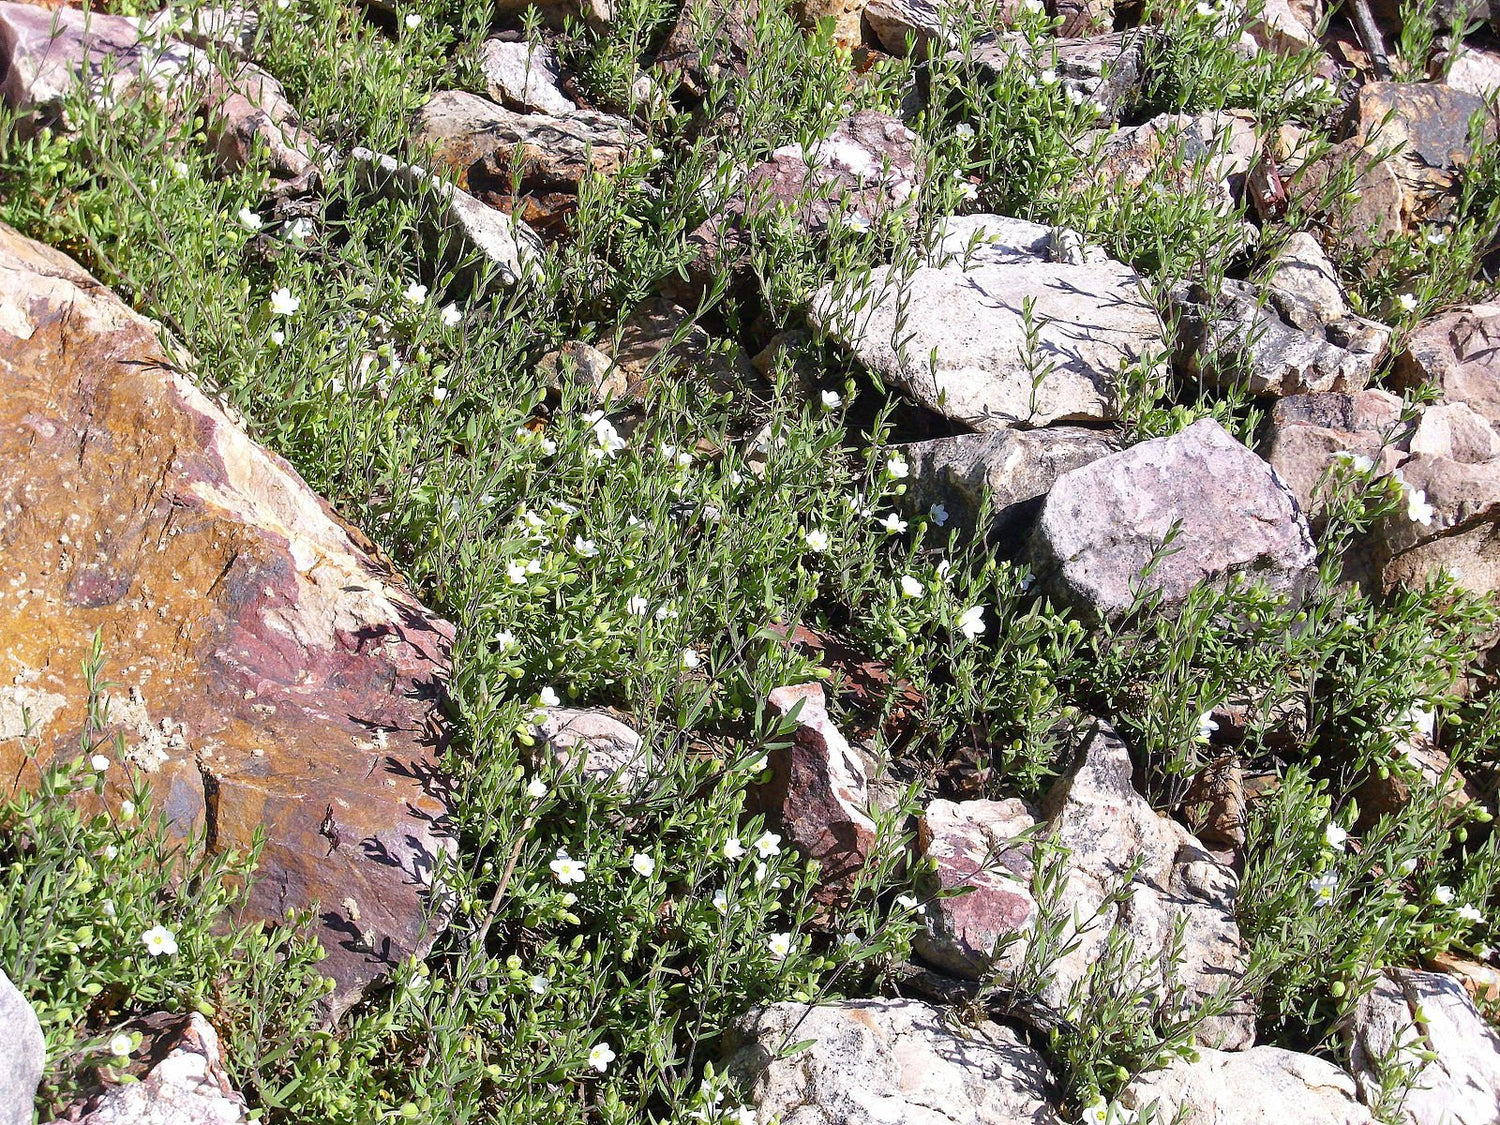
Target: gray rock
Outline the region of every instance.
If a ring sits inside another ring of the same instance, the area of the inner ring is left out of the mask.
[[[1197,1062],[1181,1061],[1132,1081],[1122,1092],[1119,1100],[1126,1108],[1140,1110],[1154,1103],[1158,1110],[1153,1120],[1181,1125],[1266,1125],[1295,1122],[1299,1125],[1376,1125],[1369,1111],[1358,1100],[1354,1079],[1326,1060],[1265,1045],[1237,1053],[1203,1049]]]
[[[1464,44],[1453,59],[1445,80],[1448,85],[1455,89],[1478,96],[1487,100],[1500,93],[1500,51],[1482,49],[1471,43]]]
[[[1153,362],[1161,346],[1160,324],[1134,270],[1112,260],[1079,266],[1018,257],[974,262],[967,271],[959,260],[938,268],[923,265],[904,275],[890,267],[879,267],[850,285],[830,284],[816,294],[808,314],[812,325],[851,350],[868,369],[924,406],[970,429],[992,431],[1017,425],[1040,426],[1057,421],[1107,421],[1117,415],[1119,374],[1127,367]],[[1030,302],[1036,347],[1028,350],[1026,308]]]
[[[537,370],[546,380],[549,387],[561,388],[565,380],[571,380],[587,388],[593,398],[602,403],[612,398],[623,398],[628,392],[626,374],[605,354],[589,344],[571,340],[556,351],[546,354],[538,362]]]
[[[864,9],[864,19],[879,45],[893,55],[906,56],[909,44],[916,57],[924,57],[934,48],[947,49],[955,44],[959,23],[973,18],[980,10],[977,0],[869,0]],[[1009,0],[1003,0],[997,22],[1008,23],[1014,18],[1017,5]]]
[[[555,30],[564,30],[569,20],[582,22],[591,29],[599,30],[609,26],[613,19],[614,7],[612,0],[496,0],[495,9],[496,13],[504,16],[519,17],[529,9],[535,8],[539,13],[545,26]]]
[[[1299,231],[1288,237],[1269,263],[1265,287],[1273,304],[1294,327],[1306,330],[1335,323],[1349,316],[1347,301],[1333,265],[1315,238],[1307,232]]]
[[[1023,35],[1002,33],[991,42],[976,44],[966,58],[992,79],[1008,68],[1021,64],[1038,73],[1052,68],[1072,97],[1093,102],[1105,124],[1113,123],[1133,99],[1141,84],[1145,39],[1149,32],[1140,28],[1081,38],[1046,39],[1040,49]],[[949,61],[958,61],[957,53],[949,55]]]
[[[985,1021],[977,1027],[963,1026],[940,1009],[918,1001],[873,999],[813,1007],[794,1003],[775,1004],[747,1020],[737,1033],[724,1066],[750,1091],[756,1125],[846,1125],[1060,1125],[1048,1102],[1054,1083],[1042,1056],[1008,1028]],[[783,1049],[807,1040],[815,1041],[804,1051],[787,1059],[776,1058]]]
[[[1243,111],[1222,111],[1196,115],[1172,113],[1158,115],[1139,125],[1099,134],[1084,174],[1085,183],[1104,181],[1123,189],[1139,187],[1149,181],[1164,184],[1168,190],[1190,191],[1207,188],[1225,207],[1230,205],[1254,162],[1258,151],[1254,117]]]
[[[1178,434],[1148,441],[1060,476],[1048,497],[1032,539],[1032,568],[1045,589],[1089,618],[1114,619],[1132,610],[1138,590],[1156,597],[1160,609],[1180,605],[1194,588],[1205,583],[1220,587],[1235,576],[1260,582],[1272,592],[1297,598],[1314,568],[1315,553],[1309,528],[1290,490],[1263,461],[1212,420],[1203,419]],[[1170,553],[1157,557],[1174,526],[1180,528]],[[1158,563],[1147,578],[1142,573],[1155,557]]]
[[[554,52],[550,47],[526,42],[508,42],[491,39],[484,41],[479,50],[479,64],[491,99],[522,112],[534,112],[559,116],[573,113],[578,107],[559,90],[562,75]]]
[[[1244,975],[1246,951],[1233,916],[1239,883],[1232,870],[1211,856],[1185,828],[1159,814],[1134,790],[1128,749],[1105,723],[1086,732],[1078,765],[1055,785],[1038,810],[1020,801],[932,802],[919,826],[918,848],[935,869],[924,877],[924,925],[913,946],[930,964],[962,977],[1026,988],[1021,975],[1044,911],[1031,891],[1044,839],[1063,848],[1061,891],[1046,913],[1063,921],[1061,941],[1029,1010],[1036,1023],[1055,1021],[1087,990],[1089,968],[1099,961],[1114,927],[1130,940],[1129,981],[1186,1009]],[[1243,1049],[1254,1041],[1254,1013],[1248,1002],[1236,999],[1225,1013],[1204,1019],[1199,1039],[1227,1049]],[[1130,899],[1105,909],[1105,901],[1136,862]],[[1182,926],[1182,959],[1168,970],[1165,957],[1177,925]],[[957,897],[934,897],[938,891],[975,888]]]
[[[638,733],[619,717],[606,710],[553,707],[543,709],[535,724],[544,744],[541,752],[532,756],[537,764],[548,758],[563,771],[577,769],[586,781],[609,786],[624,794],[639,790],[650,779],[651,763],[649,753]]]
[[[1115,451],[1118,447],[1109,433],[1058,425],[1037,430],[1008,430],[985,434],[960,435],[907,445],[903,450],[912,468],[906,500],[913,511],[923,515],[935,504],[943,504],[952,526],[968,532],[979,532],[987,542],[1003,552],[1022,543],[1037,515],[1042,499],[1059,476]],[[991,500],[989,523],[982,529],[975,524],[985,493]]]
[[[1385,444],[1404,442],[1411,428],[1401,426],[1402,402],[1384,390],[1369,389],[1354,395],[1329,393],[1291,396],[1279,400],[1273,408],[1263,446],[1265,456],[1282,481],[1290,488],[1302,509],[1316,527],[1322,523],[1328,497],[1323,478],[1340,454],[1379,460]]]
[[[499,281],[510,286],[537,274],[542,250],[540,241],[525,223],[486,206],[455,185],[419,167],[361,148],[355,148],[349,156],[362,191],[419,200],[420,229],[429,254],[449,264],[470,285],[476,284],[487,267],[492,266]]]
[[[967,270],[982,265],[1039,259],[1073,265],[1107,263],[1111,261],[1102,249],[1085,245],[1081,234],[1068,228],[1048,226],[1017,218],[987,214],[973,214],[962,216],[949,216],[939,220],[934,229],[935,246],[927,258],[927,265],[939,268],[953,263]]]
[[[1403,391],[1431,383],[1444,401],[1464,403],[1493,423],[1500,424],[1500,304],[1481,304],[1456,308],[1420,325],[1409,337],[1404,351],[1395,358],[1394,384]]]
[[[1500,1119],[1500,1039],[1477,1010],[1461,984],[1449,975],[1408,970],[1391,970],[1357,1003],[1350,1026],[1350,1063],[1366,1101],[1374,1105],[1388,1071],[1392,1083],[1410,1082],[1400,1100],[1399,1119],[1413,1125],[1491,1125]]]
[[[30,1125],[33,1119],[35,1092],[45,1069],[45,1042],[39,1022],[30,1005],[4,972],[0,970],[0,1027],[6,1046],[0,1070],[0,1125]]]

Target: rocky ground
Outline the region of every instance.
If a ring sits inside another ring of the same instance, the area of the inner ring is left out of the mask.
[[[1438,0],[1195,2],[1042,0],[524,0],[281,0],[259,7],[0,4],[0,767],[1,1122],[578,1122],[1479,1125],[1500,1122],[1500,962],[1496,959],[1500,481],[1500,12]]]

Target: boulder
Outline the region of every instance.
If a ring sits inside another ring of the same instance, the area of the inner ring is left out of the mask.
[[[910,48],[921,58],[935,48],[946,49],[956,43],[959,24],[968,22],[982,11],[1000,28],[1013,23],[1020,9],[1019,4],[1009,0],[982,8],[977,0],[867,0],[863,16],[875,40],[886,52],[904,57]]]
[[[1211,419],[1203,419],[1172,436],[1150,440],[1060,476],[1047,497],[1031,543],[1032,569],[1045,590],[1091,619],[1117,619],[1132,610],[1139,594],[1152,595],[1163,610],[1180,605],[1197,585],[1222,586],[1235,577],[1258,581],[1274,594],[1299,597],[1316,562],[1311,533],[1292,492],[1262,460]],[[1160,552],[1175,527],[1177,533],[1166,555]]]
[[[575,110],[564,116],[518,113],[464,91],[444,91],[433,96],[416,114],[412,144],[420,151],[431,146],[440,165],[452,171],[459,187],[516,218],[558,232],[576,207],[579,184],[589,175],[613,176],[646,148],[645,137],[626,119],[590,110]]]
[[[799,1003],[778,1003],[748,1018],[732,1036],[724,1068],[750,1093],[756,1125],[836,1125],[859,1122],[863,1125],[1061,1125],[1048,1103],[1054,1084],[1043,1057],[1009,1028],[987,1021],[970,1028],[947,1016],[944,1010],[915,1000],[873,999],[810,1007]],[[790,1058],[778,1057],[787,1047],[809,1040],[813,1043]]]
[[[1354,1079],[1325,1059],[1264,1045],[1237,1054],[1203,1049],[1196,1061],[1182,1060],[1133,1080],[1122,1090],[1119,1101],[1127,1108],[1139,1111],[1154,1104],[1157,1112],[1153,1120],[1178,1125],[1268,1125],[1281,1122],[1296,1122],[1300,1125],[1375,1125],[1375,1120],[1358,1099]]]
[[[912,468],[905,501],[912,513],[923,516],[937,503],[948,512],[948,526],[979,534],[1000,553],[1012,553],[1022,546],[1045,496],[1060,475],[1114,452],[1118,446],[1110,433],[1063,425],[1034,430],[1011,430],[940,438],[905,446],[902,450]],[[983,528],[975,526],[985,495],[990,497],[989,520]]]
[[[1129,750],[1107,725],[1099,722],[1084,735],[1078,762],[1036,808],[1014,799],[1003,801],[932,802],[918,828],[918,850],[935,868],[922,876],[924,926],[913,946],[928,963],[962,977],[1025,988],[1021,973],[1038,926],[1050,917],[1062,920],[1060,944],[1036,996],[1025,996],[1040,1023],[1061,1018],[1103,954],[1112,928],[1118,927],[1132,944],[1128,973],[1136,984],[1174,1004],[1189,1008],[1225,985],[1234,987],[1244,972],[1247,955],[1234,918],[1238,878],[1177,823],[1156,813],[1133,786]],[[1248,1001],[1236,1000],[1224,1013],[1204,1019],[1200,1039],[1226,1049],[1242,1049],[1254,1042],[1254,1015]],[[1045,854],[1060,847],[1061,883],[1055,902],[1039,905],[1031,890],[1039,868],[1051,865]],[[1106,900],[1138,862],[1126,901],[1105,908]],[[1163,963],[1178,925],[1183,933],[1182,960],[1169,967]],[[964,886],[974,890],[955,897],[933,897]]]
[[[0,596],[0,681],[46,697],[48,717],[32,731],[36,766],[77,754],[88,703],[81,670],[97,634],[117,684],[110,713],[133,768],[149,777],[157,807],[179,832],[204,830],[210,848],[248,851],[259,829],[266,837],[246,913],[279,923],[290,909],[317,909],[315,932],[327,952],[323,970],[338,983],[329,1003],[337,1010],[403,958],[425,953],[444,923],[430,885],[433,869],[454,846],[442,827],[447,808],[437,765],[452,626],[429,613],[280,458],[259,446],[182,372],[189,358],[164,352],[155,328],[64,256],[0,226],[0,569],[11,577]],[[36,783],[28,749],[14,736],[0,740],[0,769],[23,785]],[[124,768],[108,773],[103,799],[116,804],[130,791]]]
[[[702,99],[715,81],[742,82],[748,77],[747,60],[755,41],[755,26],[761,12],[760,0],[688,0],[682,6],[677,20],[657,51],[653,69],[670,90],[674,81],[679,89],[693,99]]]
[[[534,722],[542,741],[539,752],[532,755],[535,767],[549,760],[559,769],[569,772],[576,769],[585,781],[608,786],[625,795],[639,791],[651,778],[650,755],[638,733],[620,717],[606,710],[552,707],[542,709]]]
[[[1472,44],[1463,44],[1453,58],[1443,81],[1452,88],[1488,100],[1500,92],[1500,50],[1480,48]]]
[[[103,1092],[68,1117],[67,1122],[78,1125],[247,1125],[251,1119],[245,1100],[232,1086],[223,1065],[218,1035],[202,1015],[193,1013],[181,1021],[176,1031],[153,1045],[153,1066],[135,1082],[108,1085]]]
[[[561,389],[565,381],[572,381],[587,389],[591,397],[600,403],[625,396],[628,388],[624,374],[607,355],[590,345],[579,341],[569,341],[558,350],[546,354],[538,361],[537,370],[551,388]]]
[[[479,48],[479,65],[491,100],[519,112],[565,116],[577,111],[577,106],[561,92],[562,74],[554,51],[548,46],[521,41],[504,41],[488,38]]]
[[[1017,33],[1002,33],[990,41],[974,44],[966,57],[951,52],[947,61],[972,63],[986,79],[992,81],[1008,69],[1020,65],[1037,74],[1052,69],[1071,99],[1090,102],[1099,113],[1102,124],[1111,124],[1132,104],[1141,87],[1146,33],[1139,28],[1081,38],[1045,38],[1040,45]]]
[[[829,717],[821,683],[779,687],[770,693],[769,702],[779,716],[797,715],[790,745],[775,748],[769,752],[770,779],[753,791],[753,806],[766,813],[768,821],[805,858],[820,863],[817,898],[826,905],[846,901],[876,842],[877,828],[870,815],[871,801],[864,764]]]
[[[1332,393],[1291,396],[1279,400],[1273,408],[1263,446],[1265,456],[1281,480],[1289,487],[1315,528],[1321,524],[1326,511],[1327,493],[1322,487],[1325,475],[1337,457],[1345,455],[1379,459],[1384,445],[1402,440],[1409,427],[1402,427],[1402,401],[1385,390],[1369,389],[1353,395]]]
[[[926,265],[939,268],[953,263],[968,271],[979,265],[1019,263],[1038,258],[1061,264],[1108,264],[1112,261],[1102,249],[1085,244],[1082,234],[1069,228],[1048,226],[1013,217],[978,213],[962,216],[947,216],[934,225],[935,245],[926,257]]]
[[[45,1069],[45,1041],[39,1022],[29,1003],[4,972],[0,970],[0,1026],[7,1044],[0,1066],[0,1125],[30,1125],[33,1120],[35,1092]]]
[[[600,340],[599,351],[614,365],[608,379],[616,385],[623,384],[625,398],[648,398],[652,389],[665,379],[698,381],[718,393],[733,392],[755,382],[755,372],[739,347],[730,340],[716,340],[698,323],[693,313],[666,297],[655,297],[635,309],[622,325],[616,338]]]
[[[815,30],[822,21],[827,20],[832,22],[834,45],[851,49],[861,46],[863,34],[862,25],[866,0],[795,0],[792,10],[800,26],[809,31]]]
[[[1398,389],[1409,390],[1429,383],[1445,402],[1462,402],[1494,424],[1500,425],[1500,304],[1481,304],[1456,308],[1418,326],[1406,340],[1405,349],[1394,359],[1393,380]]]
[[[1356,1005],[1350,1024],[1350,1064],[1367,1102],[1374,1104],[1381,1093],[1383,1076],[1395,1068],[1413,1068],[1400,1104],[1398,1120],[1414,1125],[1491,1125],[1500,1119],[1500,1040],[1458,981],[1446,975],[1401,969],[1388,971]],[[1399,1083],[1399,1070],[1390,1077]]]
[[[426,256],[454,271],[459,284],[472,289],[488,278],[508,286],[537,275],[543,248],[539,239],[524,222],[488,207],[450,182],[422,168],[358,146],[349,154],[359,191],[409,200],[417,205],[418,227]]]
[[[1154,363],[1161,348],[1161,326],[1134,270],[1109,259],[1080,265],[1019,256],[1003,260],[953,261],[940,267],[920,266],[908,272],[881,266],[850,283],[831,283],[816,294],[807,315],[814,327],[850,350],[874,375],[909,394],[918,403],[971,430],[992,431],[1018,426],[1037,427],[1060,421],[1108,421],[1117,415],[1119,378],[1124,368]],[[1028,348],[1028,304],[1035,345]]]
[[[1477,1001],[1493,1002],[1500,999],[1500,970],[1487,963],[1476,961],[1451,951],[1434,953],[1425,959],[1428,967],[1434,971],[1450,976],[1461,984],[1470,997]]]
[[[1257,18],[1244,28],[1259,48],[1280,54],[1294,56],[1320,46],[1316,31],[1321,19],[1321,3],[1295,5],[1288,0],[1265,0]]]
[[[1161,114],[1137,125],[1102,134],[1089,162],[1083,184],[1112,183],[1118,191],[1138,188],[1149,181],[1162,184],[1168,190],[1184,192],[1206,186],[1226,208],[1232,203],[1255,159],[1257,144],[1254,116],[1244,111],[1222,111],[1198,115],[1178,113]]]

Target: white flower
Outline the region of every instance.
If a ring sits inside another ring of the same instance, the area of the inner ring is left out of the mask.
[[[738,1107],[729,1114],[729,1125],[758,1125],[757,1116],[754,1108],[748,1105],[743,1105]]]
[[[972,202],[978,199],[978,190],[976,186],[967,180],[960,177],[958,185],[958,194],[961,201],[966,202]]]
[[[118,847],[113,844],[109,844],[104,848],[103,855],[106,860],[112,860],[118,856],[119,852]]]
[[[837,409],[842,403],[842,397],[837,391],[829,390],[823,390],[820,396],[822,406],[824,410],[831,411]]]
[[[638,594],[628,599],[626,605],[626,612],[633,616],[644,616],[648,613],[649,605],[648,600]]]
[[[516,638],[512,632],[508,630],[503,630],[496,634],[495,641],[497,648],[501,651],[505,651],[515,646],[516,642]]]
[[[133,1052],[134,1044],[132,1036],[124,1033],[114,1035],[109,1042],[108,1049],[111,1055],[115,1057],[127,1057]]]
[[[178,951],[178,946],[174,934],[164,926],[156,926],[142,933],[140,940],[144,945],[149,955],[153,957],[175,955]]]
[[[1398,296],[1397,303],[1401,311],[1409,313],[1415,311],[1417,304],[1416,297],[1410,293],[1403,293]]]
[[[676,609],[669,605],[664,604],[655,610],[653,615],[657,621],[663,621],[674,618],[678,616]]]
[[[542,799],[548,794],[548,788],[544,782],[539,778],[535,778],[528,784],[527,791],[528,796],[534,799]]]
[[[1197,740],[1201,742],[1208,742],[1213,732],[1219,729],[1217,722],[1213,719],[1212,712],[1204,712],[1197,718]]]
[[[585,538],[581,534],[576,536],[573,544],[575,552],[582,558],[593,558],[599,554],[599,550],[593,541]]]
[[[730,837],[725,843],[723,847],[723,854],[725,858],[732,860],[737,860],[745,855],[745,849],[740,840],[736,837]]]
[[[931,505],[929,509],[929,515],[935,525],[940,527],[945,526],[949,518],[949,513],[945,505],[939,502]]]
[[[967,123],[959,123],[954,127],[953,131],[955,135],[966,140],[972,138],[975,134],[973,127]]]
[[[550,978],[542,974],[536,974],[531,977],[528,983],[528,987],[532,993],[538,996],[544,995],[550,986]]]
[[[1462,921],[1473,924],[1483,923],[1483,913],[1470,904],[1465,904],[1460,906],[1457,912],[1458,918]]]
[[[451,303],[442,307],[440,314],[441,323],[448,327],[456,327],[462,322],[463,313],[457,304]]]
[[[698,668],[701,664],[701,657],[694,649],[684,649],[681,655],[681,667],[685,670],[690,670]]]
[[[722,888],[715,891],[711,901],[714,909],[722,915],[727,915],[729,909],[729,905],[726,891]]]
[[[1085,1108],[1080,1119],[1080,1125],[1109,1125],[1109,1107],[1107,1103],[1101,1100]]]
[[[829,544],[829,537],[826,531],[819,528],[803,529],[802,537],[808,549],[815,553],[821,553],[827,551]]]
[[[857,233],[867,233],[871,228],[870,220],[857,212],[850,211],[841,215],[840,222],[843,227]]]
[[[1431,526],[1435,513],[1435,509],[1427,500],[1424,490],[1407,488],[1406,493],[1407,513],[1408,517],[1412,522],[1426,526]]]
[[[420,26],[422,22],[422,18],[420,14],[416,13],[408,13],[404,19],[405,27],[409,30],[414,30]]]
[[[514,562],[507,565],[506,574],[508,582],[514,585],[523,585],[527,580],[529,570],[526,564]]]
[[[1338,882],[1336,875],[1329,873],[1314,877],[1308,883],[1308,888],[1314,898],[1314,905],[1323,906],[1328,904],[1332,901],[1336,891]]]
[[[1348,450],[1340,450],[1334,454],[1335,459],[1346,463],[1355,471],[1361,473],[1368,473],[1375,467],[1372,459],[1366,456],[1358,454]]]
[[[190,172],[190,167],[186,162],[179,160],[174,160],[171,165],[173,173],[179,178],[187,178]]]
[[[907,911],[913,911],[917,909],[918,903],[914,896],[907,894],[901,894],[896,897],[894,901],[896,906]]]
[[[1343,851],[1348,837],[1348,832],[1335,822],[1330,822],[1325,826],[1324,837],[1325,845],[1333,850]]]
[[[116,918],[116,908],[112,899],[106,899],[103,904],[103,912],[108,918]]]
[[[911,599],[922,597],[925,593],[925,588],[919,580],[910,575],[903,575],[900,580],[900,588],[904,597]]]
[[[119,809],[119,813],[120,819],[127,821],[133,818],[136,811],[136,807],[133,801],[127,799],[121,802]]]
[[[435,403],[440,403],[444,401],[448,394],[447,388],[441,385],[437,385],[433,387],[431,394],[432,398]]]
[[[408,303],[420,306],[427,301],[428,290],[426,286],[413,282],[407,286],[403,293],[403,297]]]
[[[241,226],[250,231],[259,231],[263,225],[263,221],[258,214],[248,208],[241,208],[236,217]]]
[[[1050,86],[1057,83],[1058,77],[1054,69],[1048,68],[1043,70],[1039,76],[1040,83],[1045,86]]]
[[[586,878],[586,870],[583,864],[569,856],[564,850],[559,849],[556,858],[548,865],[558,882],[563,885],[583,883]]]
[[[782,836],[766,830],[752,845],[762,859],[767,859],[779,853]]]
[[[111,766],[111,759],[105,755],[101,754],[96,754],[91,757],[90,762],[91,766],[95,772],[102,773],[106,772]]]
[[[958,621],[958,631],[972,641],[985,632],[985,624],[983,620],[983,610],[981,606],[973,606],[964,610]]]
[[[643,877],[650,877],[654,872],[655,865],[652,857],[644,853],[636,853],[631,859],[631,867],[637,874]]]
[[[626,447],[626,443],[613,425],[604,415],[602,411],[597,411],[585,416],[585,420],[591,425],[600,450],[603,455],[613,457]]]
[[[273,346],[280,347],[285,344],[285,333],[280,329],[275,329],[269,335],[269,339]],[[334,391],[337,393],[342,390],[342,380],[335,377],[333,382],[337,384]]]
[[[1446,240],[1447,236],[1447,232],[1438,228],[1431,228],[1426,232],[1425,239],[1429,245],[1438,246],[1443,244]]]
[[[588,1065],[596,1071],[602,1073],[606,1071],[616,1055],[607,1042],[598,1043],[590,1050],[588,1058]]]
[[[1447,905],[1451,903],[1454,897],[1454,892],[1451,887],[1444,885],[1440,885],[1434,889],[1432,897],[1435,903],[1441,905]]]
[[[296,313],[300,307],[300,299],[293,295],[289,288],[282,287],[273,291],[270,298],[270,307],[272,314],[280,316],[290,316]]]
[[[1408,876],[1414,872],[1418,865],[1418,860],[1414,858],[1408,858],[1400,863],[1397,869],[1399,874],[1403,876]]]
[[[905,459],[899,455],[893,454],[888,459],[886,466],[886,473],[893,479],[897,480],[906,478],[909,473],[909,466]]]
[[[899,534],[905,532],[907,528],[907,524],[905,520],[901,519],[895,512],[890,513],[880,521],[880,525],[885,529],[888,534]]]
[[[538,698],[541,705],[547,707],[556,707],[560,705],[560,699],[558,694],[552,686],[545,686],[538,692]]]
[[[770,935],[767,940],[767,946],[772,957],[779,961],[784,959],[791,952],[792,940],[790,933],[783,932]]]

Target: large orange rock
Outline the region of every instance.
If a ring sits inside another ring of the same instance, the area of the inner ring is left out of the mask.
[[[431,906],[433,866],[452,846],[442,829],[446,808],[435,763],[439,703],[453,633],[365,551],[286,462],[256,444],[167,357],[155,328],[69,259],[0,225],[0,774],[25,786],[37,777],[22,755],[20,709],[27,707],[41,763],[78,754],[85,699],[81,668],[96,630],[102,634],[112,698],[110,721],[126,738],[127,762],[109,770],[106,799],[120,800],[127,772],[148,775],[158,806],[179,830],[206,828],[211,848],[247,848],[260,827],[267,838],[248,910],[278,920],[291,908],[315,908],[337,1011],[400,958],[427,950],[443,919]]]

